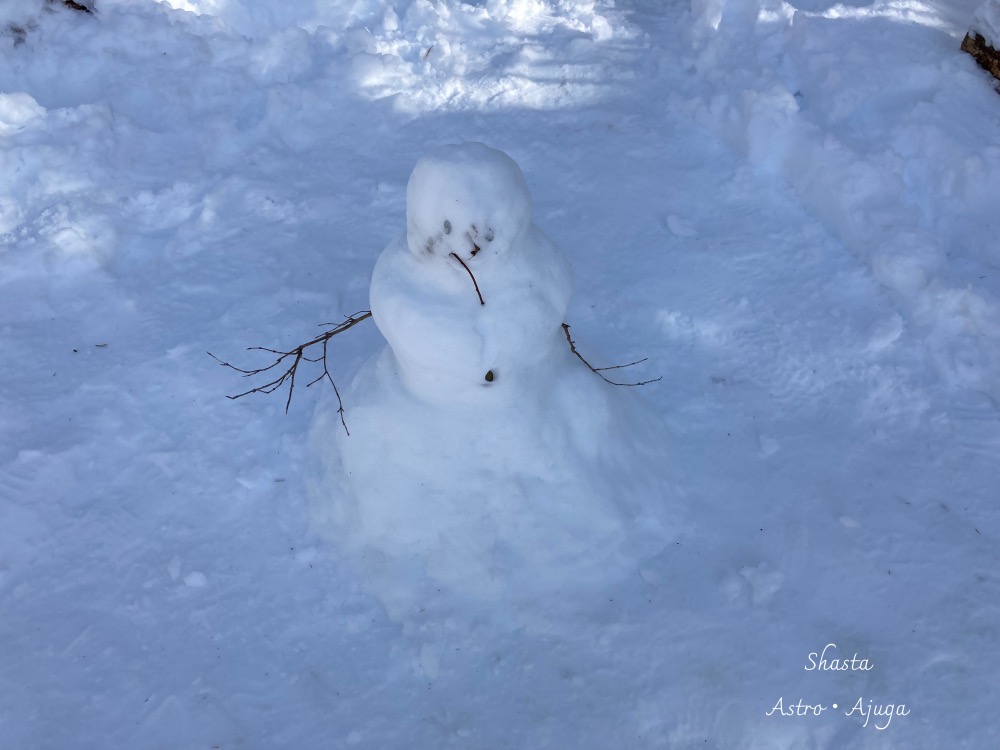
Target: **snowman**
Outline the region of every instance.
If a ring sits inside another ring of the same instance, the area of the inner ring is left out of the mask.
[[[421,591],[448,591],[480,600],[528,601],[560,592],[597,591],[636,572],[641,557],[656,554],[677,535],[679,486],[669,434],[631,389],[614,389],[573,355],[562,327],[573,290],[569,265],[561,250],[533,223],[531,199],[520,168],[508,155],[476,142],[436,149],[418,161],[406,187],[406,234],[389,244],[374,265],[370,293],[372,315],[388,346],[360,372],[343,397],[349,409],[350,436],[342,431],[333,408],[320,408],[312,437],[325,466],[324,478],[315,489],[318,522],[353,559],[390,612],[401,614],[419,607]]]
[[[477,142],[444,147],[419,160],[407,185],[407,233],[384,250],[374,269],[371,286],[371,308],[375,322],[387,340],[401,379],[417,395],[428,400],[471,403],[513,395],[518,385],[536,369],[562,354],[566,346],[561,327],[570,299],[572,286],[569,265],[560,250],[532,222],[530,195],[518,165],[505,154]]]

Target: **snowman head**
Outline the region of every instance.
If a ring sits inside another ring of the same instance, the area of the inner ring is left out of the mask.
[[[520,168],[510,157],[481,143],[467,143],[442,147],[422,157],[415,166],[407,186],[407,243],[411,252],[420,256],[431,255],[446,257],[453,253],[464,261],[470,261],[480,254],[501,255],[509,251],[531,224],[531,199]]]

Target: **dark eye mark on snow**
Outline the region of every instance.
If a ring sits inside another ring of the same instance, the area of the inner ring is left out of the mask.
[[[476,254],[481,250],[480,246],[476,242],[478,235],[478,230],[476,225],[470,225],[470,231],[466,234],[472,244],[473,248],[471,252],[471,257],[475,257]]]
[[[7,31],[11,34],[15,47],[24,43],[26,39],[27,33],[26,29],[11,22],[7,27]]]
[[[492,242],[494,238],[494,232],[492,228],[488,228],[485,235],[485,238],[487,242]]]
[[[451,233],[452,228],[451,224],[449,220],[445,220],[444,223],[444,233],[447,235]]]

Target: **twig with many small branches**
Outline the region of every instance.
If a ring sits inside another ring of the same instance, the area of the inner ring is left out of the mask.
[[[298,369],[300,362],[322,363],[323,370],[320,375],[308,383],[306,388],[325,379],[330,382],[338,401],[338,413],[345,431],[350,434],[345,421],[343,403],[338,389],[329,371],[327,358],[329,341],[332,337],[349,329],[372,316],[371,311],[359,311],[345,318],[341,323],[324,325],[333,327],[316,337],[287,351],[264,347],[248,347],[248,351],[258,350],[278,355],[278,359],[268,366],[254,369],[245,369],[223,361],[210,352],[206,352],[221,365],[241,373],[245,377],[251,377],[274,370],[291,357],[292,361],[282,374],[266,384],[250,389],[242,393],[226,397],[233,400],[255,393],[269,394],[278,390],[287,382],[289,386],[285,409],[287,414],[292,400]],[[307,350],[315,346],[321,346],[321,353],[314,357],[305,355]]]
[[[571,336],[569,324],[563,322],[562,326],[567,341],[573,354],[574,354],[592,371],[608,383],[615,386],[632,387],[645,385],[661,380],[662,376],[653,379],[631,383],[622,383],[611,380],[601,373],[605,371],[629,367],[648,360],[644,358],[626,364],[597,368],[592,365],[579,353]]]
[[[277,359],[267,366],[251,369],[242,368],[220,359],[210,352],[206,352],[221,365],[239,373],[244,377],[252,377],[274,371],[284,364],[286,369],[271,381],[227,398],[233,400],[257,393],[272,394],[288,383],[288,393],[285,406],[285,413],[289,411],[298,374],[298,367],[301,362],[322,363],[322,372],[307,384],[306,388],[324,380],[330,382],[338,402],[338,413],[345,432],[350,435],[346,422],[344,405],[339,390],[330,373],[328,363],[328,345],[333,336],[340,334],[372,316],[371,311],[365,310],[346,316],[344,322],[323,324],[330,329],[306,342],[287,350],[256,346],[248,347],[247,351],[262,351],[277,355]],[[569,324],[563,323],[562,328],[572,353],[577,357],[592,371],[610,385],[631,387],[644,385],[659,381],[663,377],[631,383],[616,382],[606,377],[603,372],[632,366],[644,362],[644,358],[625,364],[599,368],[595,368],[579,353],[571,336]],[[310,357],[306,352],[313,347],[319,347],[319,354]],[[286,363],[291,358],[291,365]]]

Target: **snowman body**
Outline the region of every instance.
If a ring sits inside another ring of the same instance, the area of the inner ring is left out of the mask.
[[[665,472],[672,450],[666,430],[639,402],[604,382],[571,353],[562,328],[572,289],[569,265],[559,249],[532,223],[530,198],[519,168],[508,156],[479,143],[440,148],[419,161],[407,186],[407,234],[384,249],[374,268],[371,286],[371,313],[389,345],[361,371],[344,395],[350,435],[344,433],[334,410],[321,410],[313,432],[328,471],[320,493],[320,522],[361,565],[372,589],[394,613],[414,607],[421,590],[443,588],[479,599],[549,597],[553,591],[590,591],[635,572],[639,556],[655,554],[677,531],[663,500],[676,494],[676,472]],[[329,451],[330,435],[336,435],[337,451]]]

